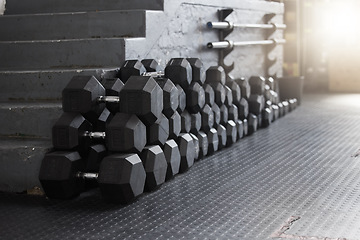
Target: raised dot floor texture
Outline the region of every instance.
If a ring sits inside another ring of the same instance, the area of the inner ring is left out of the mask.
[[[40,197],[18,194],[0,193],[0,239],[250,239],[345,239],[360,240],[360,156],[356,157],[360,147],[360,95],[352,94],[321,94],[319,95],[305,95],[301,106],[291,113],[272,124],[269,128],[260,130],[253,135],[240,140],[236,144],[198,162],[187,172],[166,183],[157,191],[145,194],[132,204],[124,206],[104,203],[98,189],[83,194],[77,199],[68,201],[50,200]]]

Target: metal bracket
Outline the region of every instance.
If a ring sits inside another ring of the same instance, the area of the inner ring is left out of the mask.
[[[269,77],[275,77],[276,79],[276,76],[270,75],[270,73],[269,71],[272,65],[273,66],[277,61],[277,59],[276,58],[272,60],[272,59],[269,58],[269,54],[274,50],[277,44],[275,42],[274,44],[266,46],[266,55],[265,64],[266,72]],[[268,23],[270,23],[272,19],[273,18],[277,15],[273,13],[268,13],[270,14],[265,14],[263,17],[263,22]],[[267,29],[266,32],[266,39],[270,39],[269,38],[277,29],[275,28],[271,28],[273,29]]]
[[[230,73],[234,68],[235,65],[234,62],[230,65],[225,65],[224,60],[225,57],[229,54],[230,54],[233,49],[234,48],[229,48],[231,49],[223,49],[219,50],[219,65],[223,67],[225,71],[226,74]],[[220,22],[223,22],[233,11],[233,9],[221,9],[223,10],[218,10],[218,18]],[[219,30],[219,40],[221,41],[225,41],[225,38],[234,30],[232,29],[223,29]]]

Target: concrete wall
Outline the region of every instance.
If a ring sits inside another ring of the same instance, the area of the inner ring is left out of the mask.
[[[4,15],[3,14],[5,10],[5,6],[6,0],[0,0],[0,15]]]
[[[218,50],[206,48],[206,44],[211,41],[218,41],[218,31],[206,28],[207,21],[218,21],[217,14],[217,9],[233,8],[234,12],[226,19],[237,23],[264,23],[263,16],[268,13],[275,13],[276,15],[271,21],[278,23],[283,23],[284,7],[282,3],[263,1],[244,0],[240,1],[200,0],[185,0],[179,1],[169,0],[165,0],[164,12],[155,12],[151,11],[147,13],[147,25],[146,42],[139,39],[128,39],[126,43],[126,59],[140,58],[155,58],[164,65],[170,58],[177,57],[199,57],[204,63],[206,67],[218,65]],[[242,76],[247,78],[253,75],[271,75],[282,76],[283,48],[280,44],[268,55],[265,46],[253,46],[237,47],[225,58],[225,62],[228,66],[234,61],[235,67],[231,73],[234,77],[238,77]],[[226,38],[229,40],[238,41],[263,40],[267,38],[265,30],[259,29],[236,29]],[[271,38],[283,38],[283,31],[278,29]],[[276,62],[267,70],[267,60],[268,56]]]

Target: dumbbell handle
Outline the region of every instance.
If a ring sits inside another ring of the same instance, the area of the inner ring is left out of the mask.
[[[105,132],[91,132],[87,131],[84,133],[84,137],[86,137],[98,139],[105,139],[106,135]]]
[[[142,74],[143,76],[158,77],[163,77],[165,76],[164,72],[160,71],[158,72],[146,72]]]
[[[97,98],[97,102],[113,103],[119,103],[119,101],[120,101],[118,96],[101,96]]]
[[[98,179],[98,173],[88,173],[78,172],[76,175],[77,178],[88,179]]]

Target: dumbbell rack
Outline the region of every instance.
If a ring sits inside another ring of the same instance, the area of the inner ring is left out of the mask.
[[[269,68],[276,63],[277,59],[269,59],[269,53],[275,48],[277,44],[282,44],[286,43],[285,39],[267,39],[278,29],[285,29],[287,25],[271,23],[271,19],[277,15],[272,13],[265,14],[263,18],[265,22],[268,22],[268,24],[239,24],[227,22],[226,19],[233,11],[233,9],[222,9],[218,11],[218,16],[219,22],[216,23],[208,22],[207,26],[210,28],[217,29],[219,37],[219,42],[210,42],[207,44],[207,48],[212,49],[219,49],[219,57],[218,64],[224,68],[227,75],[233,70],[235,66],[234,62],[230,65],[226,65],[224,61],[225,57],[231,53],[235,47],[241,46],[258,45],[262,45],[266,46],[267,57],[265,61],[266,71],[270,77],[276,77],[269,74]],[[233,32],[234,28],[258,28],[266,30],[267,40],[249,41],[245,41],[239,42],[226,40],[226,38],[229,34]]]

